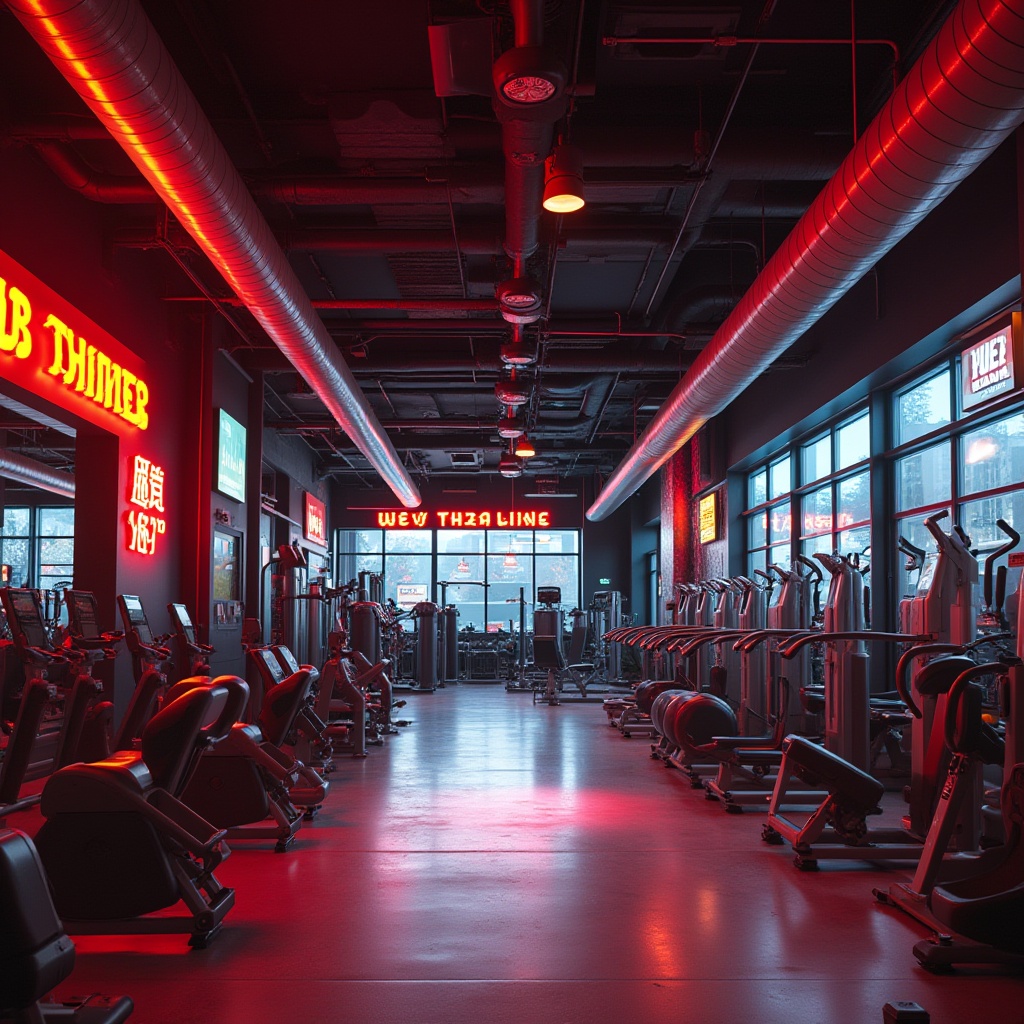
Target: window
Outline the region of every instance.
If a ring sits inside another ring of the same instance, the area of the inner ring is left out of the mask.
[[[30,521],[30,509],[26,507],[9,507],[4,510],[3,528],[0,532],[0,561],[11,566],[10,577],[11,585],[17,587],[32,585],[30,557],[31,534]]]
[[[950,388],[951,375],[948,366],[938,373],[898,394],[896,400],[894,437],[897,445],[907,444],[928,433],[949,424],[951,420],[951,409]]]
[[[72,583],[74,564],[74,508],[70,506],[54,507],[5,507],[3,526],[0,530],[0,562],[11,566],[10,579],[11,585],[17,587],[26,586],[45,590],[52,589],[58,584],[64,586]]]
[[[74,558],[74,507],[37,508],[37,586],[41,589],[52,589],[59,584],[62,588],[73,582]]]
[[[893,402],[894,434],[900,447],[893,458],[896,535],[927,551],[936,549],[934,542],[923,526],[925,517],[945,508],[954,514],[983,562],[985,554],[1005,542],[1005,536],[994,524],[1001,518],[1020,532],[1024,523],[1024,412],[983,419],[984,411],[956,421],[952,417],[951,382],[954,378],[953,365],[948,362],[896,393]],[[916,581],[907,569],[902,555],[897,558],[898,595],[910,594]],[[1010,569],[1006,593],[1015,592],[1019,570]],[[923,446],[913,444],[927,435]],[[934,432],[947,430],[935,440]]]
[[[792,508],[790,493],[792,489],[792,461],[789,453],[750,474],[748,481],[748,499],[751,504],[747,520],[748,573],[758,569],[765,570],[768,565],[776,563],[788,565],[791,560]]]
[[[518,630],[520,595],[525,600],[527,629],[532,628],[532,610],[537,586],[559,586],[562,605],[566,610],[580,606],[580,534],[578,530],[438,530],[343,530],[338,532],[337,547],[342,579],[355,577],[359,571],[384,572],[385,598],[442,601],[459,609],[459,627],[481,631],[507,629],[511,621]]]
[[[748,475],[747,548],[747,572],[775,563],[789,567],[794,557],[794,541],[798,541],[798,552],[810,556],[817,552],[863,553],[870,545],[870,475],[865,463],[870,458],[870,416],[866,410],[797,446],[792,454],[786,452]]]

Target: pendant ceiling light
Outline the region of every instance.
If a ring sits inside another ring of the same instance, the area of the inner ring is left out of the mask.
[[[536,456],[536,449],[525,433],[515,442],[513,451],[514,455],[521,459],[528,459]]]
[[[582,209],[585,204],[582,165],[582,155],[578,148],[570,144],[562,143],[557,145],[545,165],[546,176],[542,204],[546,211],[561,214],[571,213]]]

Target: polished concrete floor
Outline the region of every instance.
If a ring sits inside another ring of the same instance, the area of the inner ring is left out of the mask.
[[[917,966],[910,949],[925,929],[873,901],[871,887],[905,877],[900,869],[831,863],[815,875],[797,872],[787,851],[760,842],[760,814],[728,815],[693,791],[679,773],[654,764],[645,739],[624,739],[607,726],[600,705],[533,706],[529,694],[465,685],[412,696],[404,713],[414,723],[363,761],[342,760],[326,808],[285,854],[237,845],[217,875],[237,889],[237,904],[211,947],[193,952],[182,936],[80,937],[77,971],[61,992],[125,993],[134,997],[139,1024],[268,1024],[280,1022],[454,1024],[601,1024],[605,1022],[855,1024],[881,1021],[888,1000],[915,1001],[930,1012],[933,1023],[1024,1021],[1024,979],[974,973],[935,977]]]

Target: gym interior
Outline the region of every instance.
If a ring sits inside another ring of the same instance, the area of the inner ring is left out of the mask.
[[[0,812],[0,1021],[326,1021],[950,1022],[1019,1020],[1024,960],[1024,688],[1024,333],[1021,321],[1024,191],[1024,2],[928,0],[922,4],[741,0],[726,6],[573,0],[315,5],[218,5],[202,0],[8,0],[0,8],[0,545],[3,631]]]

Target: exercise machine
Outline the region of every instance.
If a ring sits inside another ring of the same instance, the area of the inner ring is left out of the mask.
[[[226,834],[195,813],[175,795],[183,788],[204,751],[225,739],[233,723],[227,687],[197,687],[164,706],[145,726],[138,751],[119,751],[97,764],[71,764],[54,773],[44,786],[40,807],[44,820],[35,841],[52,888],[54,904],[66,928],[71,934],[187,933],[194,948],[203,948],[215,937],[234,902],[234,890],[220,884],[213,872],[230,852],[224,841]],[[181,903],[185,905],[186,914],[157,914]]]
[[[75,961],[75,947],[66,934],[54,907],[41,861],[32,841],[21,831],[0,829],[0,905],[3,909],[4,932],[0,947],[0,1020],[33,1024],[120,1024],[130,1016],[134,1007],[129,997],[110,998],[93,995],[83,1000],[61,1003],[43,1002],[53,989],[71,975]]]

